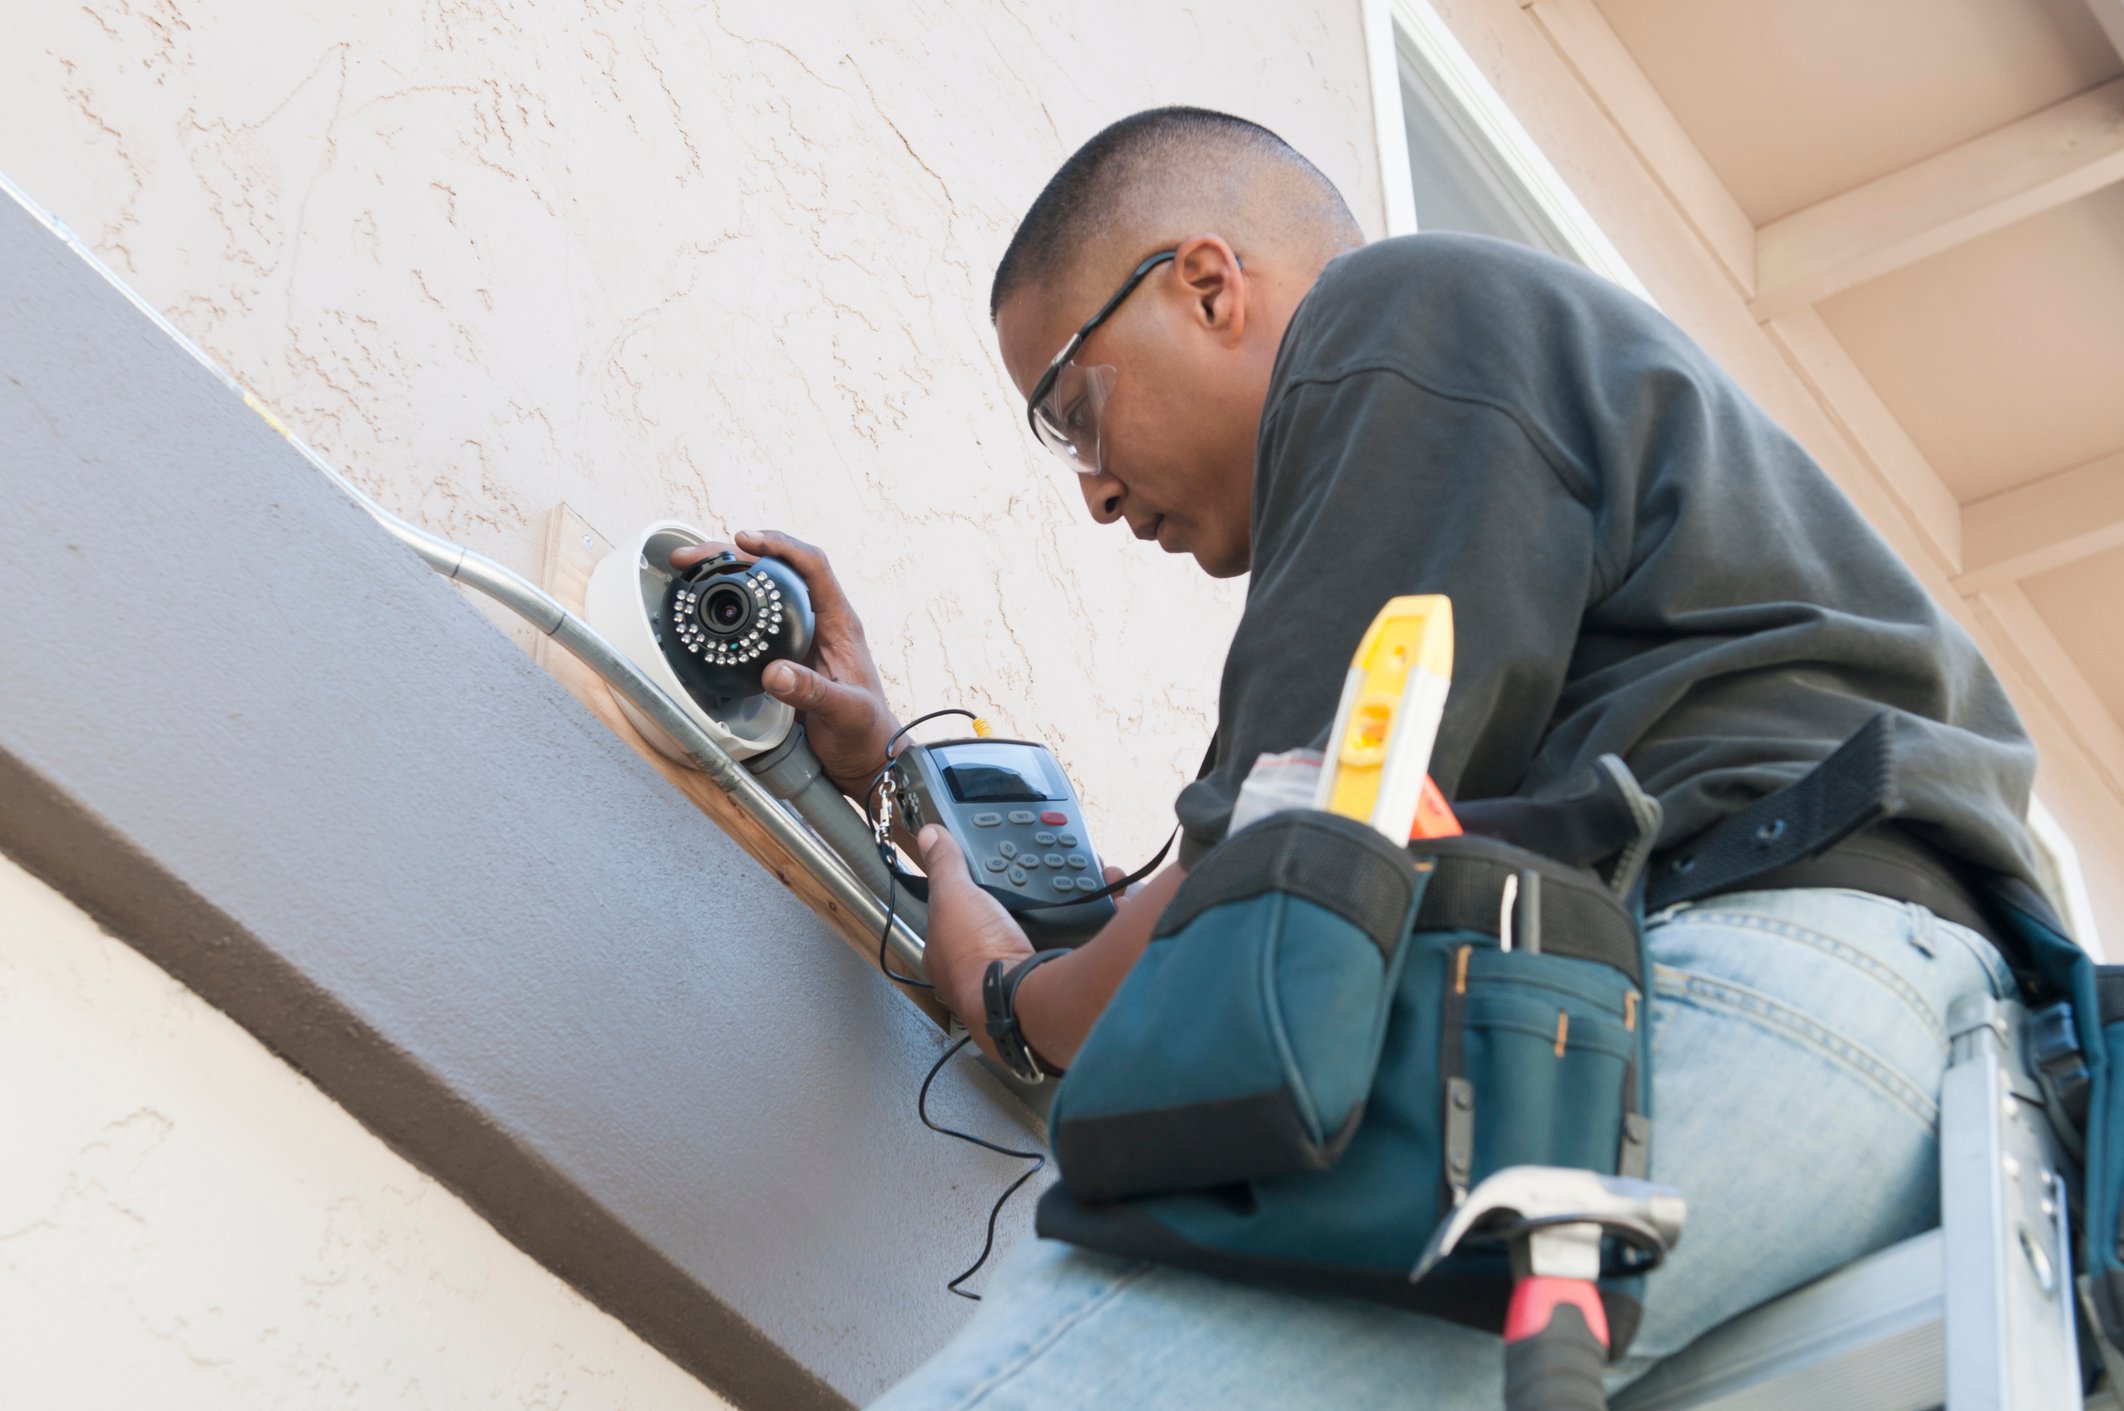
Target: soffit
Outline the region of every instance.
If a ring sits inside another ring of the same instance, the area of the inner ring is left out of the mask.
[[[2124,448],[2124,186],[2113,186],[1831,297],[1817,311],[1957,498],[1966,503]]]
[[[1759,226],[2038,111],[2124,72],[2120,59],[2081,0],[1599,0],[1599,7],[1642,71],[1747,216]]]
[[[2124,549],[2115,549],[2024,581],[2022,588],[2079,667],[2111,715],[2124,722],[2124,611]]]

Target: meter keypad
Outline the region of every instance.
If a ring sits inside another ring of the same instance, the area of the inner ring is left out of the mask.
[[[980,827],[1007,825],[1000,829],[1005,836],[995,837],[992,850],[984,849],[977,865],[993,880],[989,886],[1027,889],[1041,896],[1065,894],[1071,897],[1101,890],[1103,881],[1090,873],[1094,860],[1084,851],[1062,852],[1081,846],[1079,834],[1026,826],[1033,821],[1048,822],[1055,813],[1036,814],[1029,810],[1012,810],[1008,815],[982,814],[970,816],[977,821],[995,817],[999,823],[979,822]],[[1048,885],[1040,886],[1044,874]]]
[[[1083,901],[1103,892],[1098,857],[1088,845],[1075,796],[1037,799],[1017,791],[1016,773],[1034,791],[1044,782],[1066,794],[1066,783],[1052,757],[1020,766],[1008,752],[1013,746],[1029,754],[1046,752],[1026,742],[955,741],[914,747],[895,763],[905,795],[901,813],[912,829],[929,820],[958,830],[971,870],[982,886],[1012,910],[1024,907],[1027,926],[1048,918],[1057,926],[1082,924],[1065,919]],[[972,747],[974,755],[951,758],[961,747]],[[1060,908],[1042,914],[1042,904]],[[953,769],[976,772],[953,776]]]

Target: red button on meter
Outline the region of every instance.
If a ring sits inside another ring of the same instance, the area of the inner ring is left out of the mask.
[[[1065,825],[1069,820],[1065,813],[1058,811],[1046,811],[1040,814],[1040,821],[1045,824],[1052,825]]]

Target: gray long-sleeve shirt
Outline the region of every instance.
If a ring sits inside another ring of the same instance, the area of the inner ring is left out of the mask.
[[[1540,793],[1610,752],[1621,755],[1667,810],[1663,843],[1676,843],[1803,773],[1884,706],[1896,711],[1902,821],[1950,853],[2027,880],[2034,872],[2024,825],[2035,752],[1979,652],[1807,454],[1678,328],[1638,299],[1567,263],[1497,240],[1441,233],[1386,240],[1334,260],[1295,314],[1277,357],[1257,445],[1251,585],[1221,680],[1219,746],[1207,772],[1178,797],[1186,862],[1222,836],[1241,782],[1258,754],[1324,743],[1352,652],[1377,609],[1393,594],[1448,593],[1455,608],[1457,663],[1431,772],[1450,799]]]

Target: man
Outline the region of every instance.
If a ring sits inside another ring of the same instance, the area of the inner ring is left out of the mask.
[[[2011,981],[1957,872],[1964,866],[2031,876],[2024,817],[2034,756],[2000,689],[1969,643],[1802,451],[1675,327],[1631,296],[1561,261],[1476,237],[1420,236],[1368,246],[1326,178],[1264,128],[1201,110],[1163,109],[1115,123],[1069,160],[1028,212],[997,272],[992,310],[1004,361],[1038,433],[1077,476],[1090,513],[1222,575],[1253,575],[1222,681],[1217,755],[1178,801],[1187,865],[1221,837],[1239,787],[1258,754],[1323,742],[1353,645],[1388,596],[1443,591],[1455,604],[1459,660],[1431,771],[1450,798],[1536,794],[1613,751],[1666,807],[1665,850],[1803,773],[1883,706],[1897,712],[1899,821],[1833,854],[1839,865],[1654,916],[1656,1179],[1681,1187],[1691,1205],[1687,1239],[1649,1287],[1625,1379],[1746,1307],[1937,1223],[1937,1105],[1950,1003]],[[1394,1309],[1289,1295],[1034,1240],[1006,1261],[962,1334],[880,1404],[889,1407],[1498,1406],[1502,1359],[1495,1337]],[[853,789],[874,769],[893,727],[855,618],[817,553],[777,535],[746,535],[741,548],[788,557],[812,583],[821,618],[817,670],[777,667],[769,686],[802,709],[828,770]],[[1140,890],[1083,950],[1027,973],[1014,1006],[1033,1053],[1062,1069],[1138,953],[1181,872],[1175,867]],[[940,996],[986,1044],[979,983],[988,962],[1029,953],[1011,919],[972,884],[948,836],[921,839],[934,890],[928,957]]]

